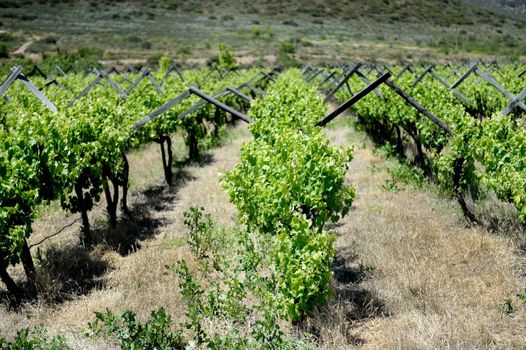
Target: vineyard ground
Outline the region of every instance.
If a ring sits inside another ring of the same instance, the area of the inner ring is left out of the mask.
[[[426,349],[433,348],[520,348],[526,341],[526,306],[516,295],[525,285],[526,260],[517,239],[466,226],[455,203],[438,195],[432,186],[423,190],[399,183],[394,191],[385,185],[390,179],[389,169],[396,166],[396,162],[385,158],[376,151],[365,135],[339,120],[326,132],[335,144],[354,146],[354,156],[347,180],[357,188],[357,197],[350,215],[332,226],[337,235],[334,288],[334,298],[315,315],[303,322],[299,327],[320,336],[326,349],[348,348],[352,345],[375,349],[382,348]],[[49,299],[63,298],[60,302],[34,301],[16,312],[0,306],[0,335],[12,334],[13,330],[28,325],[43,324],[53,332],[65,333],[76,348],[112,349],[114,344],[84,338],[81,333],[96,312],[108,307],[116,310],[133,309],[143,321],[153,309],[164,306],[176,321],[185,315],[174,274],[165,274],[165,266],[183,258],[187,260],[191,269],[196,269],[186,244],[182,213],[192,205],[202,206],[212,214],[214,221],[227,226],[235,223],[235,208],[230,204],[219,183],[220,174],[237,163],[240,145],[251,138],[245,126],[240,125],[230,131],[226,145],[209,152],[203,164],[185,166],[179,171],[177,185],[169,189],[163,182],[158,145],[152,143],[130,155],[134,217],[118,228],[121,239],[107,240],[88,254],[77,248],[78,225],[45,242],[41,247],[54,251],[44,263],[48,271]],[[56,208],[48,208],[37,222],[31,244],[73,221],[74,217],[68,217]],[[100,203],[92,217],[97,227],[104,227],[104,204]],[[64,276],[77,276],[70,286],[60,284]],[[501,310],[508,300],[513,310],[508,316]],[[183,156],[182,142],[175,145],[179,159]],[[107,232],[99,228],[95,230],[102,241]],[[81,289],[81,295],[67,295]]]

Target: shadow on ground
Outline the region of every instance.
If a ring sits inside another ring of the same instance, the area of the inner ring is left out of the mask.
[[[374,268],[368,266],[356,261],[358,257],[354,252],[344,249],[343,251],[338,251],[333,263],[334,281],[334,293],[333,298],[337,301],[347,301],[349,306],[346,315],[347,321],[357,321],[370,318],[388,316],[389,313],[384,303],[368,290],[362,286],[362,283],[372,276]]]
[[[356,324],[363,320],[379,317],[386,317],[390,314],[382,300],[368,290],[364,283],[371,277],[374,269],[358,261],[358,256],[351,248],[342,248],[337,251],[333,264],[334,277],[332,284],[333,295],[324,307],[320,308],[316,315],[312,318],[308,318],[298,325],[300,330],[309,332],[321,344],[332,339],[323,339],[322,329],[337,329],[345,338],[348,345],[362,345],[366,341],[348,331]]]
[[[148,188],[133,195],[134,202],[127,216],[122,214],[118,222],[116,228],[113,229],[107,225],[101,225],[93,230],[93,236],[96,243],[99,243],[117,252],[122,256],[125,256],[136,251],[142,247],[140,242],[155,236],[166,222],[166,220],[157,216],[158,212],[168,211],[178,199],[178,191],[188,182],[197,179],[184,169],[178,169],[174,176],[174,186],[160,185],[155,185]]]
[[[216,162],[212,154],[204,153],[198,162],[181,162],[174,170],[173,186],[168,186],[164,183],[151,186],[141,191],[133,193],[133,202],[130,207],[127,215],[120,213],[116,228],[112,229],[105,220],[93,223],[92,236],[95,242],[89,250],[75,242],[62,245],[52,245],[43,251],[39,250],[34,259],[37,266],[37,288],[27,282],[17,281],[23,292],[23,296],[16,298],[5,290],[0,290],[0,302],[12,310],[18,310],[26,304],[39,300],[51,303],[58,304],[82,295],[86,295],[95,290],[104,288],[107,284],[103,276],[113,268],[104,258],[104,252],[109,249],[117,252],[122,256],[126,256],[141,248],[141,242],[155,236],[166,220],[156,214],[169,210],[177,200],[179,190],[189,182],[197,179],[181,166],[190,165],[206,166]]]
[[[0,301],[11,309],[16,311],[25,304],[34,302],[38,300],[48,303],[58,304],[82,295],[87,295],[93,290],[105,288],[106,283],[103,276],[112,268],[104,258],[102,249],[87,250],[77,244],[52,245],[44,251],[38,251],[35,261],[36,267],[36,285],[27,282],[18,283],[24,294],[17,299],[5,291],[0,291]]]
[[[211,165],[212,164],[216,161],[213,155],[214,154],[207,153],[203,153],[205,154],[201,154],[198,160],[194,160],[187,158],[180,160],[175,161],[175,163],[176,167],[180,168],[181,167],[194,165],[203,166]]]

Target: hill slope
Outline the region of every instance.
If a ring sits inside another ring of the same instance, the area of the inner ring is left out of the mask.
[[[420,0],[296,1],[285,0],[256,2],[245,0],[213,1],[154,0],[147,4],[141,1],[42,1],[36,2],[7,0],[0,5],[0,23],[6,32],[1,39],[13,53],[22,43],[37,38],[28,49],[29,53],[69,51],[82,47],[93,47],[101,50],[101,58],[107,60],[122,58],[148,58],[155,54],[166,54],[183,61],[201,57],[205,59],[215,54],[218,42],[224,42],[238,54],[256,60],[268,60],[280,54],[279,43],[293,43],[295,57],[303,61],[323,62],[346,61],[356,58],[397,61],[404,60],[429,60],[436,55],[446,60],[457,60],[477,56],[493,55],[501,59],[520,59],[526,51],[525,22],[472,5],[470,0],[424,1]]]

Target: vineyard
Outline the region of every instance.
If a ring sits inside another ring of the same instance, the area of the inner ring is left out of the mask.
[[[57,303],[57,296],[45,301],[49,286],[43,278],[54,240],[62,234],[62,229],[34,237],[34,229],[50,207],[74,223],[81,222],[68,244],[91,254],[118,237],[119,228],[131,223],[137,214],[135,166],[153,167],[141,153],[156,143],[156,156],[164,183],[159,191],[179,191],[187,167],[206,168],[210,151],[218,157],[228,147],[237,148],[236,157],[211,180],[224,191],[206,205],[195,187],[186,207],[177,209],[183,240],[170,239],[169,247],[150,254],[174,288],[178,305],[160,304],[145,315],[115,304],[98,308],[84,327],[93,348],[249,348],[329,348],[366,345],[391,348],[402,347],[407,339],[379,342],[359,334],[362,328],[377,331],[383,321],[396,317],[396,302],[390,310],[376,299],[384,293],[379,286],[375,297],[360,290],[341,291],[342,284],[359,286],[378,271],[380,283],[394,267],[377,258],[371,244],[387,244],[392,238],[377,233],[354,254],[365,257],[355,266],[340,267],[343,254],[370,228],[357,211],[370,207],[372,223],[385,213],[362,200],[379,190],[367,187],[369,179],[357,179],[355,174],[368,171],[366,178],[382,178],[386,175],[377,164],[389,164],[389,178],[380,187],[381,196],[402,194],[401,185],[422,191],[429,186],[451,214],[458,208],[459,216],[446,222],[481,247],[490,235],[504,236],[507,231],[519,232],[513,238],[497,239],[503,252],[522,249],[526,219],[526,130],[526,67],[494,64],[384,66],[359,63],[317,68],[306,65],[301,69],[238,69],[224,46],[217,64],[207,69],[183,69],[162,58],[158,70],[141,69],[76,71],[58,66],[47,75],[37,65],[30,69],[14,66],[0,87],[0,276],[3,283],[2,299],[8,309],[22,310],[34,301]],[[414,341],[408,348],[457,347],[520,348],[525,342],[526,289],[517,287],[524,283],[524,257],[503,263],[495,256],[494,270],[523,277],[487,277],[486,288],[506,284],[498,300],[483,299],[491,311],[483,320],[484,328],[497,316],[505,319],[494,332],[486,330],[470,339],[433,339],[428,343]],[[49,336],[41,329],[22,328],[0,339],[0,349],[28,342],[44,348],[66,348],[72,346],[58,331]],[[414,219],[425,223],[438,214],[416,206],[422,199],[414,198]],[[229,209],[213,209],[208,206],[229,198],[235,218],[224,224]],[[408,284],[409,298],[419,298],[432,288]],[[352,301],[359,306],[341,317],[335,309]],[[387,161],[367,153],[371,164],[365,164],[365,148],[376,148]],[[228,144],[228,135],[241,131],[243,142]],[[181,259],[169,255],[182,246],[188,251]],[[119,259],[129,259],[141,249],[129,248]],[[87,297],[70,291],[65,303]],[[368,228],[345,237],[355,224]],[[345,326],[326,326],[339,316]],[[92,213],[103,205],[104,220]],[[418,328],[399,320],[399,328]],[[502,336],[503,329],[510,328],[513,336]],[[152,199],[160,207],[163,195]],[[165,242],[155,235],[147,240]],[[486,257],[472,255],[473,262]],[[368,169],[352,167],[357,162]],[[484,276],[493,276],[489,266]],[[346,133],[361,140],[355,143]],[[74,337],[85,348],[87,343]]]

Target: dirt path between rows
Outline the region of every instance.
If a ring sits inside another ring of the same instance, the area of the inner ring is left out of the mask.
[[[523,348],[526,343],[526,303],[515,296],[525,287],[526,260],[511,239],[497,236],[481,229],[467,227],[456,204],[428,189],[416,190],[408,186],[399,185],[399,190],[386,185],[391,178],[386,169],[397,166],[394,161],[388,161],[373,153],[373,147],[366,136],[347,127],[338,126],[327,130],[327,134],[336,145],[354,145],[354,154],[347,180],[356,187],[357,196],[350,214],[335,226],[337,257],[334,267],[335,275],[335,297],[320,315],[310,320],[312,326],[319,329],[326,349],[347,348],[351,345],[370,349],[507,348]],[[514,310],[506,316],[502,310],[508,300]]]
[[[51,292],[66,298],[62,302],[47,304],[44,297],[26,306],[19,313],[11,312],[0,306],[0,336],[11,335],[22,327],[44,324],[52,333],[65,334],[77,349],[113,349],[115,344],[98,343],[83,337],[81,332],[94,317],[94,313],[109,308],[116,311],[131,309],[137,312],[139,320],[147,319],[152,311],[163,306],[175,321],[184,317],[183,305],[178,288],[178,280],[174,273],[167,274],[167,265],[175,264],[179,259],[192,260],[187,247],[183,213],[191,206],[203,207],[212,214],[214,221],[226,225],[233,224],[236,214],[235,207],[231,205],[219,182],[221,175],[237,163],[241,144],[251,138],[245,125],[240,124],[231,130],[224,146],[206,152],[202,164],[186,165],[176,172],[176,184],[170,188],[164,182],[158,144],[150,144],[129,155],[132,187],[136,188],[131,197],[132,219],[121,222],[115,231],[105,229],[104,202],[100,203],[89,216],[95,226],[94,233],[100,243],[92,252],[87,252],[78,246],[79,224],[72,226],[65,232],[45,242],[40,248],[52,250],[48,268],[52,272],[45,282]],[[78,215],[67,216],[59,210],[53,210],[35,223],[35,233],[31,237],[30,245],[73,221]],[[183,146],[181,140],[175,140],[175,150],[181,150]],[[23,278],[22,270],[11,272],[16,276]],[[177,156],[180,160],[184,155],[180,151]],[[69,280],[69,284],[62,281]]]
[[[351,164],[347,181],[356,187],[357,197],[348,216],[332,226],[337,236],[334,287],[334,298],[300,326],[320,336],[322,349],[346,349],[353,347],[376,349],[487,348],[522,348],[526,342],[526,306],[515,296],[526,284],[524,279],[525,263],[512,240],[475,228],[466,227],[455,204],[428,190],[416,190],[401,185],[396,191],[388,191],[385,185],[390,176],[387,169],[396,165],[373,153],[373,147],[366,136],[340,124],[326,131],[334,144],[354,147],[354,159]],[[55,250],[54,270],[61,273],[50,274],[48,283],[63,289],[63,294],[70,292],[72,296],[57,304],[47,304],[44,300],[36,301],[17,314],[0,307],[0,335],[9,334],[23,326],[43,324],[53,332],[65,332],[75,348],[110,349],[115,345],[88,340],[77,334],[92,320],[95,311],[134,309],[141,320],[147,318],[151,310],[164,306],[175,321],[183,315],[177,278],[172,274],[166,274],[166,266],[189,257],[184,237],[183,212],[192,205],[202,206],[211,213],[215,221],[228,225],[233,223],[236,213],[219,183],[222,173],[237,163],[241,144],[251,138],[245,126],[240,125],[231,131],[231,142],[208,153],[202,165],[183,167],[177,175],[178,183],[171,189],[164,184],[158,146],[153,143],[130,155],[133,192],[131,200],[135,215],[133,220],[122,223],[116,232],[97,232],[105,239],[98,249],[88,254],[77,248],[78,226],[44,245]],[[35,225],[34,242],[70,222],[61,212],[47,215]],[[69,273],[76,278],[73,286],[65,286],[61,281]],[[92,220],[104,220],[104,211],[100,203]],[[501,308],[508,300],[513,309],[511,315],[504,315]],[[68,270],[84,273],[81,279]]]
[[[29,40],[19,47],[19,48],[12,52],[12,55],[25,55],[25,53],[27,49],[30,45],[34,43],[34,40]]]

